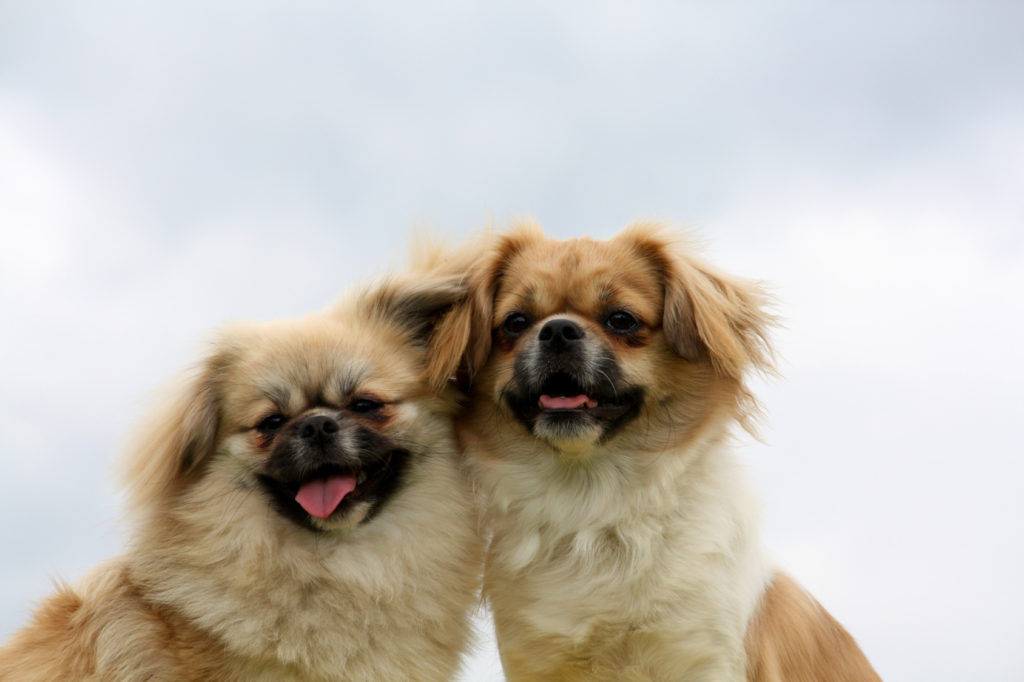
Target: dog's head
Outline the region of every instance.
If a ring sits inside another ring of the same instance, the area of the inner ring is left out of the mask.
[[[172,400],[143,428],[139,444],[130,453],[124,472],[131,502],[148,510],[173,508],[192,495],[206,506],[224,504],[224,513],[238,513],[229,506],[256,501],[286,521],[317,532],[354,526],[372,519],[401,488],[416,458],[448,438],[445,422],[455,404],[449,388],[434,389],[423,376],[430,354],[433,322],[466,296],[466,286],[458,278],[423,282],[391,282],[341,303],[328,311],[293,320],[238,324],[224,330],[196,371],[182,382]]]
[[[662,228],[638,223],[607,242],[580,238],[562,242],[545,238],[538,227],[528,223],[493,239],[491,247],[470,270],[475,294],[445,322],[449,338],[467,338],[461,358],[461,379],[472,386],[471,418],[483,425],[505,417],[558,451],[578,455],[613,441],[645,449],[674,447],[697,433],[702,425],[725,413],[744,422],[754,406],[743,380],[748,370],[769,368],[769,353],[765,335],[772,318],[764,312],[765,296],[756,284],[730,277],[706,265]]]

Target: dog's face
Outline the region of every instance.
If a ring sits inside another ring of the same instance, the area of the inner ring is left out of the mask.
[[[360,299],[357,303],[295,320],[239,324],[225,330],[195,377],[188,383],[173,406],[156,420],[146,437],[153,445],[138,449],[146,455],[130,463],[131,493],[142,504],[166,493],[177,494],[190,489],[207,491],[210,497],[254,496],[286,522],[313,531],[332,531],[369,522],[400,492],[409,471],[419,456],[446,437],[445,419],[455,404],[424,381],[428,352],[426,336],[435,317],[465,295],[464,285],[448,280],[442,286],[426,285],[381,289]]]
[[[495,398],[503,403],[518,422],[537,438],[563,449],[574,449],[608,439],[638,418],[648,394],[658,353],[654,336],[660,322],[660,289],[654,268],[605,244],[578,241],[555,246],[552,242],[536,240],[525,244],[509,259],[494,298],[494,349],[488,371],[482,378],[497,391]]]
[[[424,438],[420,421],[431,416],[417,402],[429,401],[419,377],[415,354],[401,348],[401,338],[389,338],[372,324],[344,325],[338,320],[313,319],[290,324],[277,323],[245,339],[226,342],[239,349],[222,370],[219,397],[222,414],[222,440],[215,455],[232,461],[245,485],[254,485],[278,513],[305,528],[327,530],[355,525],[373,517],[401,487],[404,474]]]
[[[756,286],[721,275],[673,246],[656,230],[640,225],[606,242],[580,239],[561,242],[545,238],[536,228],[528,226],[498,238],[493,254],[476,272],[476,312],[462,315],[461,322],[475,328],[476,347],[471,343],[466,357],[474,388],[470,420],[493,433],[496,418],[514,421],[522,431],[560,452],[578,457],[607,444],[646,450],[669,448],[693,436],[705,422],[725,412],[741,417],[748,397],[741,380],[746,368],[765,366],[764,329],[769,320],[760,309],[761,296]]]

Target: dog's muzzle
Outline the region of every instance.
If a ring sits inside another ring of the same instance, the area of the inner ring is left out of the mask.
[[[642,390],[623,381],[615,352],[577,322],[567,317],[554,317],[543,323],[534,338],[523,345],[515,360],[513,383],[505,392],[505,399],[517,418],[538,437],[546,439],[570,439],[583,437],[596,431],[603,438],[637,414],[642,400]]]

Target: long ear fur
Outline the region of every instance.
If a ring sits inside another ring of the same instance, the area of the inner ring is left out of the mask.
[[[653,264],[663,278],[665,299],[662,327],[669,342],[678,355],[690,361],[709,360],[718,374],[741,382],[748,371],[772,372],[773,359],[767,332],[777,321],[766,309],[770,304],[770,298],[759,283],[727,275],[685,250],[657,225],[637,222],[615,238],[630,244]]]
[[[452,332],[459,329],[453,325],[445,325],[443,321],[463,307],[471,293],[464,274],[448,274],[435,271],[429,272],[415,272],[403,278],[393,278],[367,290],[359,297],[358,304],[364,315],[396,326],[412,343],[427,346],[428,364],[424,375],[435,390],[442,391],[454,369],[447,364],[456,352],[452,348],[468,341],[452,337]]]
[[[149,506],[175,492],[184,481],[214,450],[220,423],[218,388],[221,377],[235,355],[228,345],[220,345],[197,369],[182,376],[170,388],[164,404],[158,408],[137,428],[132,442],[120,464],[119,477],[128,494],[129,505],[134,508]]]
[[[487,230],[468,241],[458,249],[440,256],[436,251],[427,259],[433,268],[464,273],[465,280],[469,287],[469,296],[451,309],[437,325],[432,340],[432,355],[429,370],[430,381],[436,385],[454,378],[463,392],[468,392],[471,382],[490,354],[492,337],[494,299],[508,262],[523,245],[533,240],[543,239],[543,232],[533,220],[520,221],[508,234],[497,234]]]
[[[465,299],[451,308],[439,321],[430,342],[431,351],[429,356],[427,372],[428,380],[436,389],[454,379],[461,390],[467,391],[472,377],[487,358],[490,348],[491,312],[487,294],[483,287],[472,285]],[[476,279],[471,272],[468,279]]]
[[[435,277],[427,276],[404,280],[391,279],[368,291],[361,302],[368,317],[382,319],[398,326],[415,342],[427,342],[433,334],[435,321],[468,296],[468,288],[462,276]]]

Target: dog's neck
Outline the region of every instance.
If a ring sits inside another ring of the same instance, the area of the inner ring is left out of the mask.
[[[543,443],[535,442],[532,447],[519,442],[515,449],[505,449],[499,456],[475,457],[473,441],[468,442],[469,459],[483,498],[488,501],[485,510],[491,528],[507,542],[524,546],[550,546],[574,535],[573,543],[585,542],[584,538],[611,532],[635,538],[651,535],[652,540],[661,536],[663,524],[696,526],[724,524],[756,535],[757,513],[753,495],[746,489],[744,472],[728,449],[728,424],[723,422],[702,432],[700,436],[684,447],[657,452],[622,453],[614,442],[583,457],[558,455]],[[716,536],[728,530],[710,527],[701,532]]]

